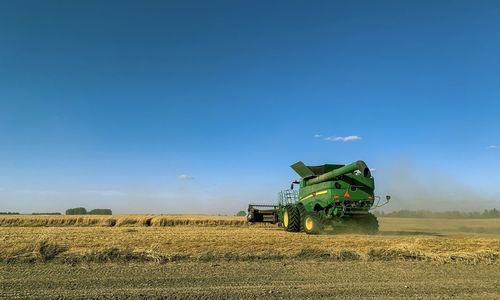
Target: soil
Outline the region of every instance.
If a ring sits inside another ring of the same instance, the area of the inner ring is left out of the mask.
[[[309,260],[285,261],[228,261],[206,262],[173,262],[164,264],[146,263],[84,263],[73,265],[54,263],[26,263],[0,264],[0,298],[5,299],[92,298],[109,299],[172,298],[184,299],[197,298],[208,299],[231,298],[268,298],[307,299],[330,298],[355,299],[399,299],[404,298],[447,299],[500,299],[500,269],[497,264],[468,265],[464,264],[437,264],[429,262],[390,261],[386,262],[346,261],[323,261]]]

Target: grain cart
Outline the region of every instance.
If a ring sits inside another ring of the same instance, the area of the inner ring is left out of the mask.
[[[375,216],[369,212],[375,202],[374,189],[374,180],[368,167],[362,160],[347,165],[335,164],[328,164],[317,166],[306,166],[301,160],[290,167],[299,174],[302,179],[292,182],[291,189],[280,192],[277,207],[272,213],[275,221],[282,225],[285,231],[292,232],[304,231],[309,234],[318,234],[327,224],[334,227],[349,227],[354,231],[362,233],[373,234],[378,233],[378,222]],[[301,187],[298,192],[292,188],[297,184]],[[265,213],[272,214],[268,209]],[[386,196],[388,202],[391,196]]]

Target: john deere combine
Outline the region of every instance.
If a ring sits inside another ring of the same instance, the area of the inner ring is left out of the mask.
[[[280,223],[286,231],[293,232],[304,231],[309,234],[318,234],[327,224],[334,227],[347,226],[353,230],[361,233],[374,234],[378,232],[378,222],[375,216],[369,212],[374,203],[374,180],[368,167],[362,160],[347,165],[333,164],[327,164],[319,166],[307,166],[300,161],[290,166],[301,176],[301,180],[292,182],[291,189],[280,192],[277,206],[268,206],[262,209],[257,205],[249,205],[248,221],[253,222],[263,222]],[[293,189],[294,184],[299,184],[300,188],[298,192]],[[391,199],[387,195],[387,200]]]

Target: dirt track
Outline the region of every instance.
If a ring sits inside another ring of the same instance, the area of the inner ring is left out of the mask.
[[[184,262],[161,265],[148,263],[126,264],[111,263],[105,264],[83,264],[72,266],[55,263],[41,264],[23,264],[1,265],[2,287],[0,293],[2,298],[139,298],[151,297],[184,298],[300,298],[340,297],[345,299],[374,298],[392,299],[407,298],[415,298],[500,299],[500,268],[496,265],[436,265],[431,263],[413,262],[337,262],[325,261],[267,262]]]

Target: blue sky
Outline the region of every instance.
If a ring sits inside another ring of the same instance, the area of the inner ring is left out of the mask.
[[[477,208],[500,205],[500,63],[500,3],[493,1],[1,1],[0,10],[0,211],[59,211],[76,206],[112,208],[116,212],[212,212],[231,213],[251,202],[275,202],[276,193],[297,177],[288,166],[300,159],[307,164],[344,163],[363,158],[374,170],[378,193],[396,194],[394,209],[420,195],[407,195],[400,187],[419,182],[417,194],[423,189],[431,196],[436,188],[451,201],[477,203]],[[359,137],[344,142],[335,138],[349,136]],[[447,194],[459,190],[459,198]]]

